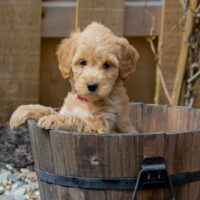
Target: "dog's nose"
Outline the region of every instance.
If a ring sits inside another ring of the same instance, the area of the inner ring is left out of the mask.
[[[98,84],[92,81],[91,81],[87,83],[88,90],[91,92],[93,92],[97,89],[98,85]]]

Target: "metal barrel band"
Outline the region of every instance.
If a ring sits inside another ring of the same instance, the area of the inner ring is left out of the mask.
[[[135,178],[125,178],[115,179],[95,178],[79,177],[65,176],[59,175],[52,173],[47,172],[38,170],[36,170],[38,180],[51,184],[60,185],[66,187],[70,187],[87,189],[114,190],[130,190],[135,189],[135,187],[137,179]],[[197,172],[187,172],[179,174],[169,176],[173,185],[175,186],[179,185],[183,185],[188,183],[200,181],[200,171],[195,171]]]
[[[175,191],[171,180],[168,174],[167,167],[165,161],[166,160],[162,157],[152,157],[150,158],[145,158],[142,163],[141,169],[138,176],[136,184],[134,190],[132,198],[132,200],[136,200],[137,194],[137,190],[138,192],[139,188],[160,187],[168,187],[170,190],[172,196],[172,200],[176,200]]]
[[[193,182],[200,181],[200,171],[190,172],[186,172],[178,174],[168,176],[165,163],[164,158],[160,157],[154,157],[152,158],[145,158],[142,163],[141,169],[139,173],[138,178],[117,178],[113,179],[103,178],[79,177],[73,176],[65,176],[43,171],[36,169],[37,176],[38,180],[50,184],[61,185],[59,186],[78,188],[86,189],[107,190],[134,190],[132,200],[135,200],[138,189],[149,188],[155,188],[169,187],[175,200],[175,195],[174,191],[173,186],[181,185]]]

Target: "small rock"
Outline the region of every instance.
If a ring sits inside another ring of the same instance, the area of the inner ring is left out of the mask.
[[[14,174],[12,174],[8,175],[8,180],[14,183],[18,181],[18,174],[16,173]]]
[[[26,200],[26,197],[24,195],[20,194],[16,194],[15,196],[14,194],[14,199],[17,200]]]
[[[7,180],[7,185],[12,185],[12,182],[9,180]]]
[[[0,194],[1,196],[4,192],[4,187],[2,186],[0,186]]]
[[[39,191],[35,191],[34,194],[35,196],[39,197],[40,195]]]
[[[29,195],[27,195],[26,193],[25,198],[29,200],[29,198],[30,200]]]
[[[27,190],[23,187],[22,187],[18,189],[14,192],[16,195],[24,195],[26,191]]]
[[[21,168],[20,171],[21,173],[27,175],[25,174],[29,173],[29,170],[25,168]]]
[[[37,179],[36,177],[36,173],[34,172],[28,172],[26,176],[29,180],[34,181],[38,180]]]
[[[5,193],[4,194],[8,196],[13,196],[13,193],[9,190],[5,190]]]
[[[25,176],[24,175],[19,173],[17,177],[18,177],[18,180],[24,180],[25,178]]]
[[[8,195],[3,195],[5,196],[0,196],[0,200],[15,200],[12,196]]]
[[[13,166],[9,164],[6,164],[5,167],[10,171],[12,171],[13,170]]]
[[[31,190],[33,191],[38,190],[38,184],[39,183],[35,182],[31,184],[30,189]]]
[[[5,187],[7,186],[7,180],[3,181],[2,185]]]
[[[23,185],[23,182],[19,181],[15,183],[12,185],[12,190],[16,190],[17,189]]]
[[[12,173],[11,172],[3,169],[0,171],[0,184],[1,184],[7,181],[8,176]]]
[[[6,185],[5,188],[7,190],[11,190],[11,185]]]

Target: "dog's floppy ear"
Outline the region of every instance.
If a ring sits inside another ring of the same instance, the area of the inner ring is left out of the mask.
[[[57,55],[59,64],[59,68],[63,77],[66,79],[69,77],[71,70],[72,61],[76,48],[76,44],[77,38],[79,34],[79,32],[74,32],[70,37],[70,38],[63,39],[60,44],[56,53]]]
[[[121,47],[120,62],[120,77],[122,80],[126,80],[129,76],[131,74],[135,71],[136,64],[139,58],[139,55],[135,48],[129,44],[128,40],[124,38],[119,38],[118,43]]]

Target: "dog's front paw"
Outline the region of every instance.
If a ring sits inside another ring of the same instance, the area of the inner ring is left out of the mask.
[[[94,119],[86,123],[89,125],[85,127],[88,128],[88,132],[90,132],[98,134],[102,134],[109,133],[109,127],[106,127],[103,121],[104,120]]]
[[[60,129],[62,127],[62,123],[57,115],[48,115],[50,116],[45,116],[39,119],[38,124],[39,127],[49,130],[50,129]]]
[[[30,118],[31,114],[30,111],[27,106],[19,106],[16,110],[12,115],[10,121],[10,125],[11,129],[15,128],[25,123],[28,118]]]
[[[54,111],[52,108],[39,105],[35,104],[37,105],[25,105],[19,106],[16,110],[12,115],[10,121],[10,127],[13,128],[17,127],[21,125],[26,122],[27,119],[32,119],[37,120],[41,118],[42,116],[49,115],[55,112]]]
[[[99,127],[97,128],[92,130],[92,132],[96,133],[97,134],[103,134],[111,132],[105,127]]]

